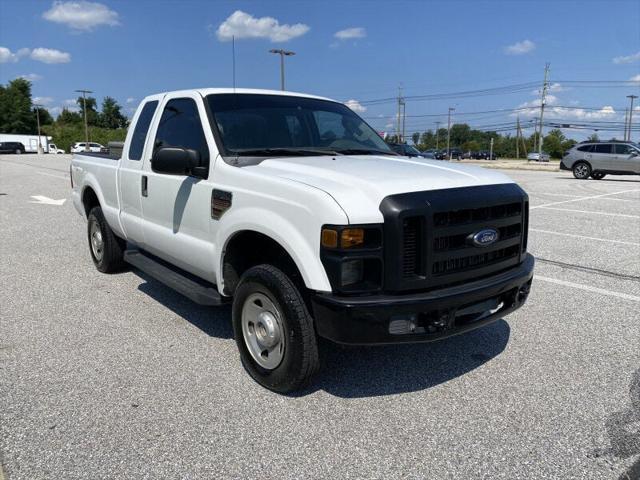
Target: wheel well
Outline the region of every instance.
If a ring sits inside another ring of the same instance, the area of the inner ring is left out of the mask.
[[[86,187],[83,193],[82,197],[82,201],[84,208],[86,217],[88,215],[92,208],[97,207],[95,206],[100,206],[100,203],[96,193],[91,187]]]
[[[300,288],[304,289],[305,285],[301,275],[294,261],[285,249],[276,241],[266,235],[253,231],[242,231],[235,234],[229,241],[225,250],[223,262],[224,293],[228,295],[233,295],[243,273],[251,267],[262,264],[270,264],[282,270]]]

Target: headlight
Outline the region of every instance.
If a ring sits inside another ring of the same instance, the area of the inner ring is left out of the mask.
[[[367,225],[325,225],[321,231],[321,247],[320,251],[321,259],[333,290],[342,293],[356,293],[378,291],[382,288],[382,275],[383,251],[382,247],[383,233],[381,224],[371,224]]]

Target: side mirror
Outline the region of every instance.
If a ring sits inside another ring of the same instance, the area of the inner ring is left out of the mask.
[[[191,175],[203,178],[206,176],[206,167],[202,165],[201,157],[199,152],[195,150],[176,147],[162,147],[155,151],[151,160],[151,168],[155,172],[173,175]]]

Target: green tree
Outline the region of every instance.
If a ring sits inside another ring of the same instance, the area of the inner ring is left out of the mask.
[[[99,114],[97,110],[97,102],[95,98],[91,97],[86,97],[87,123],[90,126],[98,126],[99,122]],[[84,116],[85,100],[81,95],[75,100],[80,110],[80,116],[84,121]]]
[[[59,115],[56,120],[56,123],[61,124],[73,124],[80,123],[84,120],[79,112],[73,112],[66,108],[63,108],[62,112]]]
[[[40,125],[49,125],[54,122],[53,118],[47,109],[40,107],[39,109],[33,108],[33,115],[37,125],[37,119],[39,114]]]
[[[108,96],[104,98],[102,105],[102,111],[99,116],[99,124],[104,128],[110,128],[114,129],[119,128],[125,128],[128,122],[127,118],[121,113],[121,107],[116,100]]]
[[[563,143],[566,139],[565,135],[564,135],[560,129],[553,129],[544,137],[543,144],[543,150],[549,154],[553,158],[562,158],[564,150],[563,147]]]
[[[418,132],[414,132],[412,135],[412,139],[414,144],[417,145],[419,144],[420,137],[420,133]]]
[[[599,141],[599,137],[598,137],[597,133],[592,133],[587,139],[588,141],[593,142],[597,142]]]
[[[0,131],[4,133],[30,134],[36,132],[36,119],[32,111],[32,106],[31,83],[27,80],[18,77],[17,79],[10,81],[6,87],[0,85]]]

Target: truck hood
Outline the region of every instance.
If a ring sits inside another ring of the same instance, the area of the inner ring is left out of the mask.
[[[269,159],[248,168],[267,174],[306,184],[324,191],[335,199],[348,216],[350,223],[382,223],[382,215],[379,209],[380,202],[387,196],[402,193],[494,184],[514,183],[509,177],[498,172],[483,168],[440,161],[403,157],[362,155],[344,156],[286,157]]]

